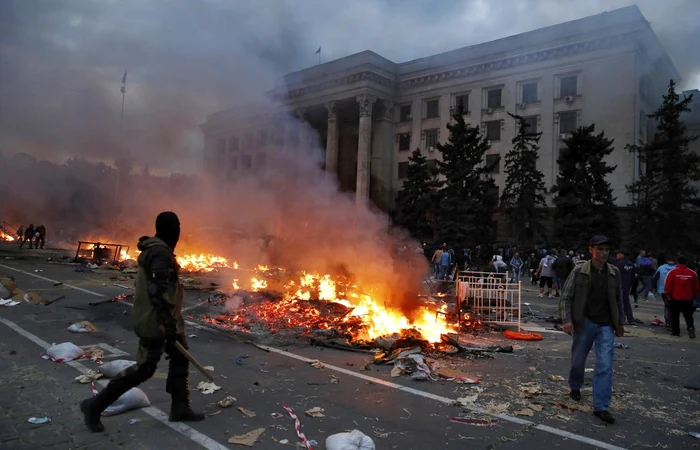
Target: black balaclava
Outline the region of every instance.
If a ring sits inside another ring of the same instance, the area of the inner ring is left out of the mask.
[[[156,236],[163,241],[173,250],[174,250],[180,235],[180,223],[176,213],[169,211],[160,213],[157,217],[155,222],[156,232]]]

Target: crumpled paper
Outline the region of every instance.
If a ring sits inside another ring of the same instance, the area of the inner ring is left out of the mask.
[[[325,368],[325,365],[321,362],[318,360],[314,360],[309,363],[312,367],[319,369],[321,369]]]
[[[231,396],[227,396],[227,397],[217,402],[217,405],[222,408],[227,408],[231,406],[236,402],[236,398],[235,398]]]
[[[314,407],[310,409],[305,411],[305,414],[311,417],[317,418],[324,417],[325,417],[324,412],[326,411],[322,408],[318,407]]]
[[[201,391],[204,394],[211,394],[215,392],[216,391],[221,389],[221,387],[212,382],[206,382],[202,381],[197,385],[197,389]]]
[[[99,347],[95,346],[84,352],[89,356],[90,356],[94,358],[101,359],[104,357],[104,350]]]
[[[550,374],[548,376],[549,380],[556,381],[565,381],[565,379],[563,376]]]
[[[256,415],[256,413],[252,411],[242,407],[238,407],[237,409],[244,415],[247,417],[255,417]]]
[[[237,435],[233,436],[228,439],[228,443],[233,444],[242,445],[252,447],[258,439],[264,432],[266,428],[258,428],[242,435]]]
[[[76,381],[83,384],[89,383],[98,379],[102,377],[103,375],[102,373],[94,371],[95,370],[88,370],[88,371],[82,374],[75,378],[75,382]]]
[[[414,353],[402,357],[396,358],[394,362],[394,368],[392,369],[391,376],[396,377],[405,373],[411,375],[411,379],[418,380],[427,380],[431,375],[431,370],[425,362],[422,354]]]
[[[474,406],[474,404],[478,397],[478,393],[473,395],[469,395],[462,397],[457,398],[454,402],[455,406],[462,406],[467,407]]]

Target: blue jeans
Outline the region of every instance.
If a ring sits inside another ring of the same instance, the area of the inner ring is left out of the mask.
[[[569,377],[569,385],[572,390],[580,390],[584,382],[585,365],[587,357],[594,344],[596,358],[593,382],[594,411],[605,411],[609,409],[612,393],[612,381],[615,333],[612,327],[598,325],[585,318],[582,323],[574,325],[572,349],[571,366]]]
[[[512,268],[512,273],[513,275],[511,279],[511,282],[517,283],[518,282],[521,280],[521,269],[519,268],[514,268],[516,267]]]

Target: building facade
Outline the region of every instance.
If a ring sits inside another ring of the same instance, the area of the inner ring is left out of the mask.
[[[670,78],[679,81],[679,75],[649,24],[637,7],[633,6],[517,35],[399,64],[367,51],[286,75],[268,93],[280,110],[236,107],[210,115],[201,127],[205,137],[205,168],[211,175],[234,180],[239,172],[264,168],[265,161],[274,156],[276,147],[303,147],[311,138],[325,148],[325,170],[335,173],[343,190],[354,191],[359,204],[369,201],[384,211],[390,210],[404,179],[410,153],[418,147],[431,162],[441,157],[435,146],[448,140],[448,125],[458,102],[463,103],[467,122],[482,129],[492,144],[484,163],[499,161],[492,174],[501,191],[505,181],[503,160],[517,129],[508,112],[524,116],[534,131],[542,132],[538,167],[544,174],[548,189],[555,183],[558,170],[557,160],[568,134],[579,126],[594,123],[599,131],[614,139],[615,150],[608,159],[616,168],[610,179],[617,205],[624,206],[633,202],[625,187],[636,180],[640,164],[624,146],[647,138],[653,129],[646,115],[657,109]],[[287,113],[308,126],[294,127]]]

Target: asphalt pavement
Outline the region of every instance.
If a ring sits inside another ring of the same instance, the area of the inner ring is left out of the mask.
[[[452,382],[416,381],[406,377],[391,378],[390,367],[371,365],[369,371],[360,370],[372,356],[300,344],[262,348],[230,338],[226,333],[192,326],[188,329],[190,352],[205,366],[213,366],[217,384],[223,389],[207,396],[194,388],[205,378],[191,366],[190,386],[193,408],[209,415],[204,422],[181,425],[168,423],[169,398],[164,389],[168,361],[161,361],[155,377],[140,387],[149,397],[152,407],[102,419],[107,431],[91,434],[83,425],[77,402],[91,395],[90,386],[73,381],[83,368],[97,368],[93,361],[79,361],[75,364],[56,363],[39,358],[45,344],[68,342],[87,347],[103,344],[105,360],[134,358],[138,342],[131,330],[131,307],[127,300],[89,307],[88,303],[131,292],[126,283],[109,279],[120,274],[114,271],[74,272],[76,266],[55,263],[61,252],[33,251],[19,254],[14,249],[0,247],[0,265],[0,276],[12,276],[21,290],[36,293],[47,299],[63,298],[49,305],[21,304],[0,309],[0,416],[5,425],[0,432],[0,448],[139,448],[238,448],[226,440],[259,428],[266,429],[253,448],[269,449],[293,447],[299,442],[293,421],[281,405],[287,405],[298,414],[305,437],[318,443],[314,448],[325,448],[325,440],[330,434],[357,429],[371,437],[378,449],[497,448],[616,448],[655,447],[672,449],[698,447],[700,441],[687,433],[700,430],[699,392],[682,387],[689,378],[700,370],[700,345],[684,336],[673,340],[664,330],[647,325],[654,316],[662,316],[660,302],[642,301],[635,313],[647,324],[629,328],[629,336],[618,340],[631,348],[617,350],[612,411],[619,419],[615,425],[605,425],[591,414],[591,381],[588,374],[581,404],[568,400],[566,382],[550,380],[550,375],[567,376],[570,339],[542,319],[556,314],[556,300],[536,298],[531,286],[523,285],[523,301],[529,303],[529,326],[541,331],[545,339],[538,342],[509,341],[499,333],[464,337],[475,345],[516,345],[513,354],[495,354],[490,358],[468,359],[462,356],[445,356],[439,363],[482,380],[477,388]],[[65,328],[86,319],[99,328],[95,333],[71,333]],[[194,306],[206,299],[208,291],[187,291],[186,306]],[[475,394],[479,396],[470,409],[452,405],[456,398]],[[474,419],[477,424],[495,416],[498,423],[483,425],[454,422],[453,418]],[[237,399],[233,407],[222,409],[215,403],[230,394]],[[532,403],[542,406],[532,417],[516,413]],[[325,409],[324,417],[310,417],[303,412],[316,406]],[[27,422],[28,417],[51,417],[50,424],[36,425]],[[528,383],[535,383],[540,390],[532,396],[523,392]],[[192,322],[197,323],[198,307],[187,312]],[[324,363],[320,370],[309,363],[315,359]],[[245,416],[238,407],[254,412],[254,417]],[[592,354],[587,367],[594,367]]]

